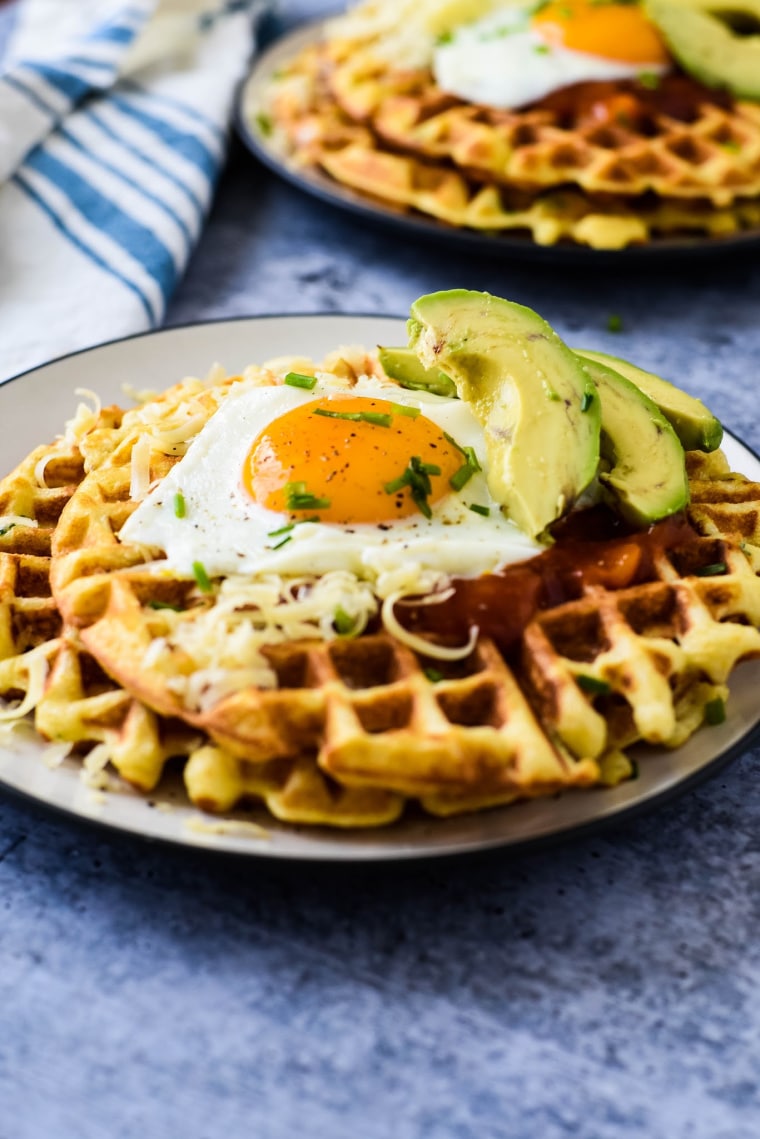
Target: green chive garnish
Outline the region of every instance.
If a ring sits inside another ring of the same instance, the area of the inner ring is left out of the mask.
[[[591,694],[607,694],[611,691],[611,687],[607,682],[588,675],[577,675],[576,680],[579,687],[584,691]]]
[[[621,332],[623,328],[623,324],[622,317],[617,314],[611,314],[607,320],[607,329],[609,332],[616,333]]]
[[[285,485],[286,505],[289,510],[327,509],[331,504],[331,500],[327,498],[319,498],[306,490],[306,483],[302,482],[290,482]]]
[[[294,527],[296,523],[291,523],[268,533],[267,536],[270,537],[277,537],[290,532]]]
[[[700,568],[695,571],[695,576],[713,576],[723,574],[727,572],[727,566],[725,562],[717,562]]]
[[[321,408],[315,408],[313,414],[338,419],[346,420],[354,422],[366,422],[376,426],[390,427],[392,423],[392,416],[386,413],[364,412],[342,412]]]
[[[279,542],[270,548],[273,551],[277,550],[281,548],[286,544],[292,540],[292,536],[290,534],[285,537]]]
[[[424,464],[419,456],[414,456],[409,460],[409,464],[402,475],[384,485],[385,492],[392,495],[408,485],[413,500],[420,511],[427,518],[432,518],[432,512],[427,501],[432,489],[429,475],[441,475],[441,468],[433,464]]]
[[[533,49],[534,53],[541,55],[548,55],[550,50],[548,45],[535,45]]]
[[[720,696],[704,704],[704,714],[706,723],[711,726],[716,726],[726,721],[726,709],[724,700]]]
[[[179,492],[174,495],[174,510],[175,516],[179,519],[186,517],[186,503],[183,494]]]
[[[467,484],[475,472],[475,469],[469,463],[465,463],[450,477],[449,481],[450,485],[454,490],[459,491]]]
[[[181,612],[182,608],[173,604],[156,600],[152,600],[147,603],[149,609],[158,610],[171,610],[177,612]]]
[[[392,403],[392,407],[393,413],[406,416],[412,418],[417,418],[421,413],[421,409],[412,406],[400,404]]]
[[[490,507],[472,503],[474,504],[469,504],[469,509],[473,512],[482,516],[487,517],[490,515]]]
[[[729,139],[719,144],[727,151],[733,153],[741,153],[741,147],[740,143],[733,139]]]
[[[289,371],[284,378],[284,383],[287,385],[307,390],[312,390],[315,386],[317,382],[316,377]]]
[[[342,636],[347,636],[354,632],[357,624],[356,619],[352,617],[339,605],[336,609],[334,614],[333,623],[335,629],[338,634]]]
[[[580,406],[580,412],[585,413],[590,407],[594,399],[593,392],[585,391],[582,398]]]
[[[424,669],[424,673],[428,680],[434,683],[436,683],[444,679],[443,673],[434,668],[430,667]]]
[[[201,562],[195,561],[192,565],[192,569],[195,580],[199,588],[203,592],[212,592],[212,587],[211,582],[205,568]]]
[[[272,134],[273,126],[271,118],[267,115],[263,113],[258,113],[255,117],[255,121],[262,135],[268,137]]]
[[[12,530],[16,525],[16,523],[11,523],[6,526],[0,530],[0,537],[4,536]]]
[[[637,79],[640,85],[651,90],[655,90],[659,88],[660,84],[660,77],[658,74],[651,72],[644,71],[637,74]]]

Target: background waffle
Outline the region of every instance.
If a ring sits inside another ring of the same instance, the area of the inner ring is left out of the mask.
[[[566,239],[601,249],[617,249],[664,235],[687,233],[718,236],[756,227],[760,222],[760,108],[748,103],[735,104],[706,92],[681,77],[666,81],[675,92],[632,91],[630,83],[587,85],[572,104],[555,97],[524,111],[503,111],[462,102],[439,91],[427,69],[399,71],[364,46],[332,42],[305,50],[273,84],[262,120],[275,131],[277,143],[298,162],[318,166],[337,182],[403,210],[413,209],[451,225],[492,231],[527,230],[537,243],[548,245]]]

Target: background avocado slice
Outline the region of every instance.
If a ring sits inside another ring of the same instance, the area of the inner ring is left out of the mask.
[[[654,402],[672,426],[685,449],[709,452],[717,449],[720,445],[723,433],[722,425],[703,403],[655,374],[643,370],[627,361],[604,353],[578,348],[575,353],[583,363],[597,362],[611,368],[630,381]]]
[[[488,483],[492,494],[522,531],[536,537],[568,510],[596,474],[599,456],[600,412],[596,390],[579,361],[548,324],[531,309],[485,293],[459,289],[425,295],[412,304],[408,326],[409,344],[425,367],[440,369],[454,381],[460,398],[468,402],[483,427],[488,461]]]
[[[685,71],[708,86],[726,89],[738,97],[753,100],[760,100],[760,0],[645,0],[646,15],[659,29],[673,54]]]
[[[428,369],[422,364],[413,350],[408,347],[378,347],[378,356],[385,373],[403,387],[414,390],[425,390],[442,396],[457,397],[456,388],[452,380],[437,368]]]
[[[611,468],[599,474],[600,483],[609,491],[612,506],[628,521],[638,526],[645,526],[685,508],[689,498],[689,489],[683,448],[673,428],[655,403],[622,375],[603,364],[589,359],[583,366],[597,388],[601,406],[601,456]]]

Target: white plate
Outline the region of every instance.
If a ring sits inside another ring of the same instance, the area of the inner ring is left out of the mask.
[[[71,760],[52,772],[41,760],[42,745],[34,739],[0,750],[0,784],[50,807],[142,837],[255,857],[335,861],[382,861],[459,854],[495,847],[513,847],[567,836],[608,822],[628,812],[644,809],[686,787],[741,751],[760,722],[758,695],[760,662],[741,666],[734,678],[726,723],[700,731],[678,751],[647,749],[640,759],[640,778],[613,789],[579,792],[447,820],[431,820],[415,816],[383,829],[344,833],[326,829],[279,826],[262,811],[240,813],[239,819],[254,820],[266,827],[267,837],[213,833],[194,828],[204,817],[187,805],[177,786],[145,798],[128,789],[99,797],[81,782],[79,764]],[[97,391],[105,403],[125,401],[121,385],[161,389],[187,375],[203,375],[217,360],[231,372],[273,356],[294,352],[320,357],[339,344],[356,343],[367,345],[404,342],[405,326],[400,320],[367,316],[286,316],[217,322],[167,330],[117,342],[53,362],[0,386],[0,420],[4,429],[4,466],[8,471],[36,445],[58,434],[78,401],[73,389],[81,386]],[[760,459],[730,436],[724,446],[733,467],[760,480]],[[172,810],[155,809],[161,800],[172,804]]]
[[[692,257],[725,256],[756,249],[760,243],[760,234],[757,229],[716,237],[693,235],[654,238],[642,245],[634,245],[618,250],[599,250],[569,241],[547,246],[537,244],[527,232],[510,231],[492,232],[453,226],[428,215],[398,207],[339,183],[316,166],[305,166],[293,158],[261,125],[273,79],[300,51],[321,40],[325,22],[319,21],[299,26],[278,39],[257,56],[248,77],[239,89],[235,112],[238,132],[245,146],[274,172],[305,192],[343,210],[396,232],[402,242],[410,236],[452,246],[459,251],[504,258],[568,264],[618,266],[665,260],[680,260]]]

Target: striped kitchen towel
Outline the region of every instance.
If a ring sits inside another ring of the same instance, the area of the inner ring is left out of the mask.
[[[157,326],[198,238],[224,158],[233,94],[252,51],[253,26],[264,0],[21,0],[18,23],[0,81],[0,380],[66,352]]]

